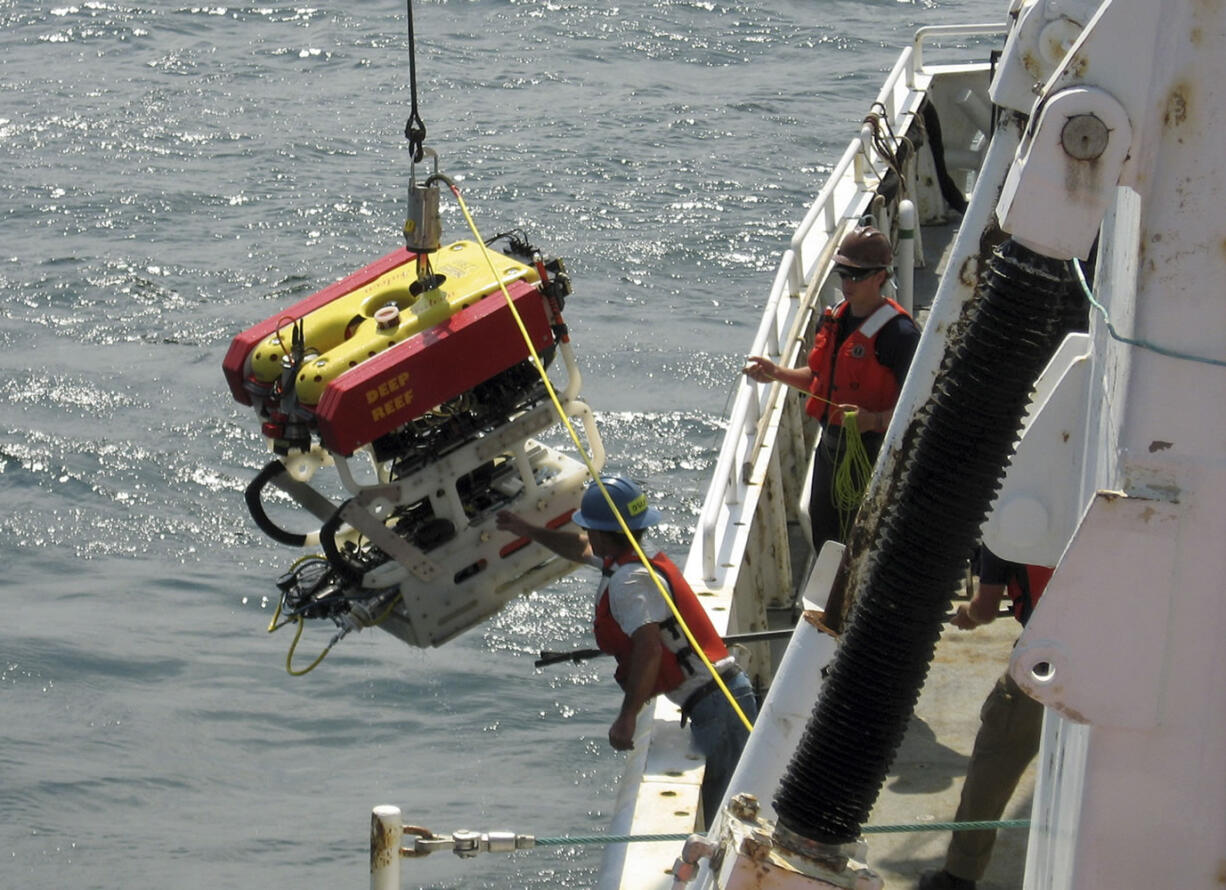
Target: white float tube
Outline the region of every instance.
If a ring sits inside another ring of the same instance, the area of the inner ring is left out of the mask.
[[[904,199],[899,202],[898,217],[899,221],[898,240],[895,261],[897,280],[897,300],[909,314],[914,314],[914,283],[916,211],[914,203],[908,199]]]

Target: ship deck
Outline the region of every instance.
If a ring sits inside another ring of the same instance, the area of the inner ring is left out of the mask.
[[[1005,617],[969,632],[947,626],[940,641],[913,718],[868,822],[870,826],[952,821],[979,721],[979,707],[1006,666],[1012,646],[1021,629],[1011,617]],[[913,888],[920,872],[941,867],[950,833],[944,831],[868,834],[868,864],[883,877],[886,887]],[[977,886],[982,890],[1016,890],[1022,883],[1028,833],[1025,829],[1001,829],[987,874]],[[1033,764],[1021,781],[1002,819],[1029,819],[1034,783]]]

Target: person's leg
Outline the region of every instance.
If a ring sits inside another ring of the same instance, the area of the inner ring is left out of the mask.
[[[809,511],[813,545],[815,553],[819,553],[826,540],[846,542],[846,534],[854,521],[858,505],[845,515],[836,504],[833,488],[837,464],[845,456],[844,429],[833,427],[824,431],[817,447],[810,487]],[[881,433],[862,433],[861,440],[869,462],[874,465],[884,439]]]
[[[842,541],[839,513],[833,502],[834,452],[829,446],[828,442],[819,443],[816,450],[810,486],[809,511],[813,546],[815,553],[820,553],[823,544],[828,540]],[[823,431],[823,442],[827,435]]]
[[[998,681],[981,708],[981,725],[975,740],[955,821],[988,821],[1000,819],[1021,777],[1039,749],[1043,714],[1043,706],[1026,696],[1006,672]],[[954,876],[974,881],[980,880],[987,868],[996,836],[995,830],[954,831],[947,853],[945,871]]]
[[[720,691],[708,696],[697,704],[690,716],[692,737],[696,746],[706,757],[706,765],[702,787],[703,817],[709,822],[721,802],[749,734],[744,725]],[[744,714],[752,723],[758,712],[751,682],[747,674],[741,671],[727,685]]]

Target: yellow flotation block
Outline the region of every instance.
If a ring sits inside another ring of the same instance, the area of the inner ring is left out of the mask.
[[[406,262],[301,317],[306,360],[300,370],[295,386],[298,402],[308,406],[317,404],[326,385],[343,373],[413,335],[433,327],[487,296],[500,292],[499,283],[506,285],[519,279],[534,284],[540,280],[536,269],[471,241],[457,241],[432,254],[432,271],[443,280],[435,289],[419,292],[415,255],[407,255]],[[248,377],[272,384],[282,373],[283,359],[291,347],[294,319],[287,317],[280,327],[249,353]],[[490,260],[499,277],[491,276]]]

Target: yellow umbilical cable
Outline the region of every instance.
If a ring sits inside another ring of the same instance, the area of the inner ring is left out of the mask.
[[[311,671],[320,663],[332,648],[331,644],[323,650],[319,656],[306,668],[296,672],[292,666],[292,658],[303,631],[305,623],[302,617],[298,615],[282,624],[277,624],[277,620],[280,616],[282,600],[279,599],[274,615],[266,631],[271,633],[287,625],[292,621],[297,624],[297,629],[288,651],[285,664],[287,672],[292,676],[301,676]],[[309,560],[324,560],[320,554],[308,554],[294,561],[290,567],[290,572]]]
[[[592,463],[591,458],[566,414],[533,344],[529,333],[494,265],[491,255],[480,234],[457,187],[449,181],[445,180],[452,191],[488,265],[493,278],[498,284],[513,317],[559,418],[575,445],[594,482],[604,497],[624,534],[669,608],[694,652],[698,654],[709,673],[747,730],[752,731],[752,725],[685,622],[663,583],[620,513]]]
[[[267,633],[271,633],[283,626],[277,624],[277,620],[280,616],[281,612],[281,599],[279,598],[273,617],[267,629]]]
[[[383,613],[376,619],[369,626],[376,627],[383,623],[391,613],[401,598],[402,594],[398,589],[396,595],[391,599]]]
[[[293,640],[287,653],[286,662],[286,671],[292,676],[301,676],[308,673],[318,666],[330,651],[332,647],[331,642],[306,669],[295,671],[292,666],[292,659],[306,622],[301,616],[297,616],[297,629]]]
[[[273,617],[267,629],[267,633],[272,633],[290,623],[294,619],[288,619],[285,623],[278,625],[277,620],[281,614],[281,608],[284,597],[283,595],[278,601]],[[292,563],[289,570],[291,572],[299,566],[310,560],[325,560],[321,554],[308,554],[299,558]]]
[[[292,658],[306,623],[301,616],[296,616],[297,629],[293,640],[287,653],[286,664],[287,673],[293,676],[301,676],[308,673],[321,663],[341,637],[349,631],[345,630],[340,631],[309,666],[297,671],[292,668]],[[377,627],[388,617],[401,597],[401,593],[397,591],[382,614],[368,626]],[[270,627],[270,632],[275,628]]]
[[[281,624],[276,623],[281,614],[281,600],[278,600],[277,608],[266,632],[271,633],[291,623],[297,623],[297,629],[286,656],[286,671],[293,676],[301,676],[313,670],[328,654],[340,637],[335,638],[307,668],[295,671],[292,667],[292,658],[304,629],[305,623],[301,615],[297,615]],[[402,595],[398,590],[381,615],[368,626],[377,627],[390,615]],[[291,564],[290,571],[310,560],[326,561],[322,555],[310,554],[299,558]]]

